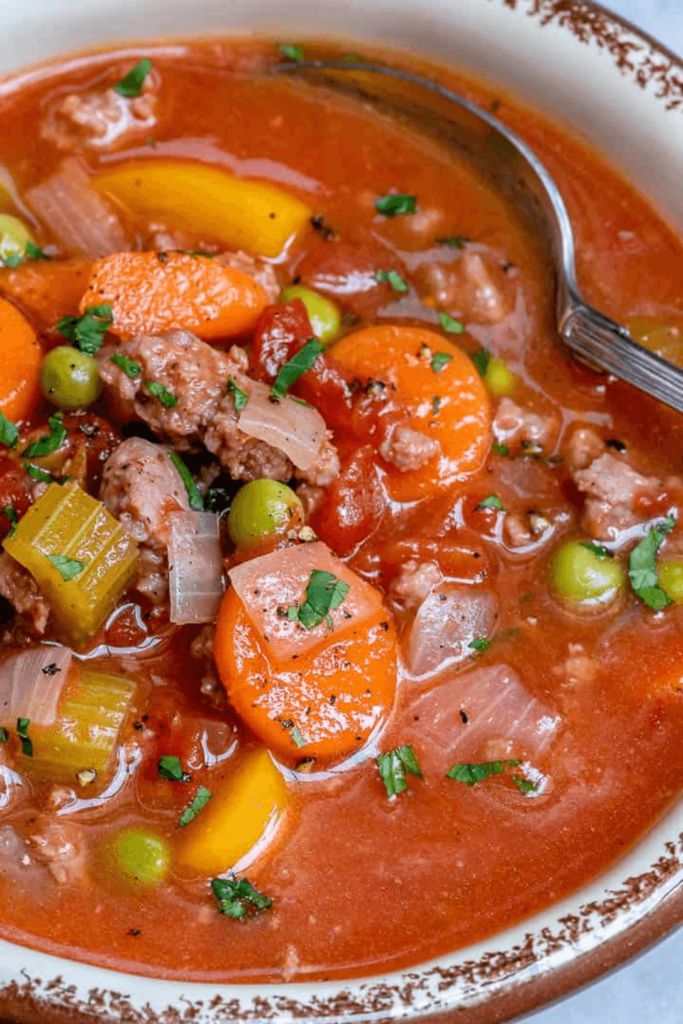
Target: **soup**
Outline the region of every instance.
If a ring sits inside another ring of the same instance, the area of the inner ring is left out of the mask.
[[[581,886],[620,857],[672,803],[680,789],[683,649],[682,422],[679,415],[569,359],[557,342],[547,258],[517,208],[446,144],[348,97],[271,71],[275,63],[302,59],[300,44],[233,40],[89,55],[4,88],[0,297],[0,468],[2,636],[0,679],[0,934],[11,941],[127,971],[209,981],[326,979],[404,967],[492,935]],[[581,281],[589,298],[660,354],[682,360],[683,263],[680,239],[617,173],[567,131],[441,67],[439,78],[491,109],[528,139],[559,182],[576,224]],[[344,54],[328,45],[306,44],[306,56]],[[391,61],[433,75],[436,69],[393,55]]]

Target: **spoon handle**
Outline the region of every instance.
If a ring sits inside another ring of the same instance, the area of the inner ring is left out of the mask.
[[[683,369],[634,342],[624,327],[582,302],[576,301],[562,320],[561,333],[564,343],[583,362],[613,374],[683,413]]]

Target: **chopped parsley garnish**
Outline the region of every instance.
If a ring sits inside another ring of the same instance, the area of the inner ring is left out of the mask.
[[[539,789],[538,784],[521,776],[513,775],[512,780],[520,793],[525,795],[531,792],[535,792]]]
[[[174,450],[169,455],[170,460],[178,472],[182,480],[186,490],[190,507],[194,511],[204,511],[204,499],[196,484],[195,479],[183,460]]]
[[[306,745],[306,741],[303,737],[300,731],[297,726],[292,726],[290,732],[290,736],[293,742],[298,749]]]
[[[0,730],[0,744],[6,744],[9,739],[9,734],[8,730],[3,727]]]
[[[153,66],[151,61],[147,58],[143,58],[118,82],[113,86],[113,90],[125,98],[135,98],[141,94],[145,80],[150,73]]]
[[[27,475],[32,479],[38,482],[48,483],[49,484],[55,482],[55,478],[49,473],[38,467],[31,464],[25,464],[24,468]]]
[[[0,411],[0,444],[10,448],[15,448],[19,438],[19,428]]]
[[[633,591],[648,607],[657,612],[661,611],[671,603],[671,599],[659,585],[656,563],[656,555],[666,535],[672,531],[676,522],[673,516],[667,516],[665,519],[651,527],[646,535],[630,554],[629,563],[629,577]]]
[[[29,241],[26,246],[25,251],[26,258],[32,261],[47,261],[51,259],[50,255],[45,252],[42,248],[32,241]]]
[[[398,271],[393,269],[389,270],[378,270],[375,274],[375,279],[380,283],[388,283],[395,292],[403,294],[409,292],[409,287],[406,281]]]
[[[182,813],[178,821],[179,827],[184,827],[191,823],[207,805],[212,798],[212,792],[204,786],[200,786],[194,796],[192,800]]]
[[[612,552],[605,546],[589,541],[584,541],[580,544],[585,548],[601,559],[612,558],[614,557]]]
[[[59,449],[68,436],[68,432],[64,426],[63,421],[63,413],[60,411],[49,417],[48,422],[50,432],[28,446],[23,453],[23,456],[27,458],[36,458],[46,456],[53,453]]]
[[[54,566],[65,581],[71,581],[80,575],[86,566],[84,562],[61,555],[46,555],[48,561]]]
[[[109,303],[88,307],[82,316],[65,316],[55,326],[56,331],[86,354],[93,355],[99,350],[103,342],[104,336],[113,323],[111,305]]]
[[[446,773],[448,778],[472,786],[493,776],[503,774],[505,767],[518,767],[522,762],[515,760],[503,760],[478,763],[457,763]]]
[[[486,348],[482,348],[471,355],[472,361],[481,377],[484,377],[488,368],[491,358],[490,352]]]
[[[263,912],[272,906],[272,899],[259,892],[246,878],[238,879],[234,877],[226,879],[214,878],[211,883],[211,889],[217,901],[220,913],[237,920],[242,920],[249,916]]]
[[[417,206],[417,197],[414,195],[398,193],[391,193],[376,199],[374,204],[377,212],[384,216],[391,218],[400,215],[412,214],[416,212]]]
[[[437,244],[457,249],[461,249],[468,243],[472,241],[470,237],[454,235],[455,236],[447,236],[437,237],[435,240]]]
[[[150,381],[145,383],[145,387],[149,394],[157,400],[164,408],[168,409],[173,407],[178,404],[178,398],[163,385],[155,381]]]
[[[17,718],[17,734],[21,742],[22,753],[27,757],[32,758],[34,753],[33,748],[33,743],[29,735],[30,719],[26,718]]]
[[[291,62],[301,62],[304,58],[304,49],[302,45],[298,44],[280,44],[279,49],[281,55]]]
[[[483,653],[491,647],[492,641],[490,638],[485,637],[481,637],[471,641],[468,645],[469,648],[479,653]]]
[[[311,369],[319,355],[324,351],[324,346],[317,338],[311,338],[305,344],[288,362],[281,367],[271,389],[271,396],[276,399],[281,399],[292,385],[304,374]]]
[[[407,774],[422,779],[422,773],[412,745],[404,745],[378,756],[377,761],[379,773],[386,790],[388,797],[394,797],[406,791],[408,787]]]
[[[229,376],[227,382],[227,390],[233,397],[233,401],[235,410],[238,414],[245,408],[249,400],[249,395],[237,385],[232,376]]]
[[[329,628],[333,628],[330,612],[340,607],[349,592],[349,584],[339,579],[329,572],[313,569],[307,587],[304,602],[297,606],[290,606],[287,611],[287,616],[290,621],[298,621],[307,629],[313,629],[325,621]]]
[[[434,373],[440,373],[452,360],[452,355],[444,352],[436,352],[432,355],[431,364],[431,368]]]
[[[171,782],[172,781],[185,783],[190,781],[191,776],[183,770],[182,764],[179,757],[171,755],[164,755],[159,760],[157,766],[158,776]]]
[[[11,269],[15,269],[22,265],[24,261],[24,256],[18,252],[10,252],[3,256],[2,261],[3,265]]]
[[[135,361],[119,353],[115,353],[110,357],[110,361],[120,368],[130,379],[134,379],[142,374],[142,366]]]
[[[448,333],[455,334],[461,334],[465,331],[462,322],[453,318],[445,312],[439,312],[439,319],[442,329]]]
[[[11,525],[7,536],[12,537],[16,531],[18,523],[18,517],[13,505],[11,504],[6,504],[2,509],[2,513]]]
[[[493,494],[485,498],[476,506],[477,510],[494,510],[504,512],[506,510],[501,499],[497,495]]]
[[[432,412],[435,416],[438,414],[440,409],[442,400],[439,395],[433,395],[431,402]]]
[[[492,446],[493,454],[503,457],[507,457],[510,452],[509,446],[505,444],[501,443],[494,439]]]

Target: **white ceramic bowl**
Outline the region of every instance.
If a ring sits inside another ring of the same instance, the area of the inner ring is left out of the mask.
[[[0,5],[0,73],[9,73],[55,55],[99,44],[142,39],[255,31],[299,38],[333,34],[367,39],[410,49],[475,72],[558,117],[596,145],[672,218],[683,225],[683,63],[604,9],[583,0],[392,0],[201,0],[4,0]],[[15,1021],[175,1024],[181,1020],[204,1024],[232,1021],[382,1022],[403,1019],[493,1024],[562,994],[626,958],[683,920],[683,810],[679,805],[619,865],[578,894],[493,939],[407,971],[346,983],[212,986],[159,981],[105,971],[0,942],[0,1013]],[[88,915],[85,909],[82,929],[87,942]]]

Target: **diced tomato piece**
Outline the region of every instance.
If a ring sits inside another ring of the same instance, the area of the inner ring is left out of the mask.
[[[19,463],[8,457],[0,457],[0,537],[5,537],[12,527],[12,521],[4,514],[3,510],[11,506],[18,519],[27,511],[31,503],[30,482]]]
[[[346,556],[375,531],[379,524],[386,508],[387,501],[373,449],[366,445],[351,453],[342,463],[340,474],[327,490],[324,502],[314,518],[314,528],[317,534],[341,556]]]
[[[314,335],[305,305],[300,299],[294,299],[288,302],[268,305],[259,318],[253,335],[251,369],[254,376],[263,381],[273,382],[279,370],[306,341]]]

